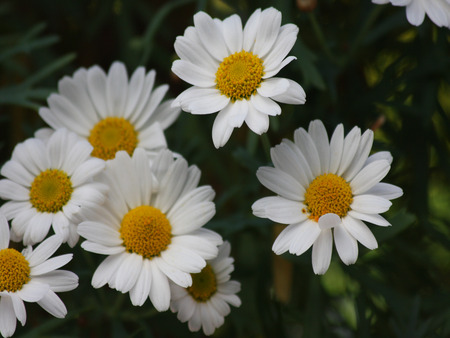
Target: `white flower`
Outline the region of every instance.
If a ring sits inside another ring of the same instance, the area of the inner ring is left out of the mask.
[[[92,178],[104,168],[105,161],[91,157],[92,147],[88,142],[77,135],[64,129],[60,129],[45,141],[33,137],[16,146],[13,152],[11,160],[5,163],[1,170],[1,174],[7,178],[0,181],[0,197],[9,201],[2,205],[0,209],[4,213],[8,220],[12,220],[12,231],[11,236],[14,241],[23,241],[25,245],[32,245],[42,241],[48,233],[51,226],[56,234],[59,234],[61,239],[72,247],[77,243],[79,237],[76,231],[77,216],[85,207],[104,202],[104,186],[98,183],[92,182]]]
[[[395,6],[406,6],[406,15],[409,22],[413,25],[418,26],[422,24],[426,13],[436,26],[450,28],[450,0],[372,0],[373,3],[378,4],[385,4],[391,2]]]
[[[163,130],[172,124],[180,113],[180,108],[171,108],[172,100],[168,100],[160,104],[168,89],[168,85],[162,85],[154,88],[155,76],[156,71],[152,70],[146,74],[144,67],[137,68],[129,80],[124,63],[114,61],[107,75],[99,66],[93,66],[87,70],[82,68],[75,72],[73,77],[64,77],[58,84],[59,94],[53,94],[47,99],[49,108],[44,107],[39,110],[39,114],[52,128],[56,129],[64,127],[87,139],[94,147],[92,155],[106,160],[114,158],[116,151],[124,150],[131,154],[136,147],[144,148],[151,156],[167,146]]]
[[[195,114],[207,114],[219,112],[214,122],[212,136],[215,147],[218,148],[226,144],[234,128],[240,127],[245,122],[251,130],[260,135],[269,129],[269,117],[281,114],[281,108],[275,101],[291,104],[303,104],[305,100],[305,92],[299,84],[289,79],[273,77],[285,66],[296,58],[292,56],[286,57],[296,41],[298,28],[294,23],[281,26],[281,13],[272,7],[262,11],[258,8],[248,20],[243,29],[240,16],[232,15],[224,20],[212,19],[207,13],[199,12],[194,17],[194,27],[188,27],[183,36],[177,37],[174,47],[180,59],[173,62],[172,71],[179,77],[194,86],[181,93],[175,100],[174,105],[178,104],[185,111]]]
[[[240,290],[240,283],[236,281],[230,281],[230,273],[234,271],[233,258],[229,257],[231,248],[229,242],[225,242],[220,246],[217,258],[207,261],[206,267],[199,273],[193,275],[193,285],[187,289],[171,283],[172,298],[170,308],[173,313],[178,312],[177,317],[181,322],[188,322],[189,330],[193,332],[198,331],[202,328],[205,335],[212,335],[216,328],[220,327],[224,322],[224,317],[230,313],[230,304],[236,307],[241,306],[241,299],[236,295]]]
[[[9,247],[10,233],[8,224],[4,215],[0,213],[0,334],[5,337],[9,337],[14,334],[16,327],[16,317],[24,326],[26,321],[26,311],[24,302],[36,302],[49,313],[58,318],[64,318],[67,313],[67,309],[55,292],[63,292],[75,289],[78,285],[78,276],[72,272],[58,269],[69,262],[72,258],[72,254],[66,254],[48,259],[60,247],[61,239],[55,234],[44,241],[33,250],[30,246],[21,252]]]
[[[315,120],[310,123],[308,132],[301,127],[294,132],[294,142],[284,140],[270,151],[275,168],[263,167],[258,169],[257,176],[261,183],[279,196],[261,198],[252,205],[254,215],[284,224],[289,224],[276,239],[272,249],[277,255],[288,251],[299,256],[313,245],[312,254],[313,271],[317,274],[324,274],[329,267],[332,250],[332,228],[338,254],[345,264],[354,264],[358,256],[358,241],[369,249],[377,248],[377,241],[363,220],[381,226],[391,225],[379,214],[387,211],[392,203],[388,201],[404,194],[398,186],[380,182],[389,171],[392,158],[389,152],[379,152],[368,157],[373,141],[373,132],[368,130],[362,134],[359,128],[353,128],[345,138],[342,124],[337,126],[329,143],[327,133],[321,121]]]
[[[87,239],[81,245],[85,250],[108,256],[98,267],[92,279],[92,287],[99,288],[106,284],[123,293],[130,292],[130,298],[133,305],[141,306],[148,297],[159,312],[169,309],[170,299],[169,279],[183,287],[190,286],[192,282],[191,273],[198,273],[206,264],[205,260],[215,257],[222,242],[220,235],[201,227],[215,215],[215,206],[212,200],[215,194],[210,186],[197,187],[200,177],[200,170],[194,166],[188,167],[186,160],[181,157],[175,160],[171,151],[164,150],[149,164],[148,156],[143,149],[137,148],[131,158],[125,151],[118,151],[114,160],[108,161],[105,170],[99,179],[110,187],[110,193],[105,204],[91,210],[85,214],[86,220],[79,225],[78,230],[79,234]]]

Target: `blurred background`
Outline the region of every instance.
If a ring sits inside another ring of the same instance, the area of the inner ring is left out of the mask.
[[[338,123],[343,123],[346,133],[354,126],[375,131],[374,151],[389,150],[394,158],[392,169],[384,181],[403,187],[404,193],[384,215],[393,226],[386,228],[369,225],[379,242],[379,248],[371,252],[359,244],[360,254],[355,265],[345,266],[334,251],[330,268],[324,276],[314,276],[311,265],[311,250],[299,257],[287,254],[276,257],[271,250],[274,237],[284,227],[251,215],[251,204],[258,199],[272,194],[257,181],[255,173],[259,166],[270,164],[260,137],[250,132],[246,126],[236,129],[227,145],[217,151],[212,144],[211,131],[215,115],[197,116],[182,112],[178,120],[166,132],[169,148],[181,154],[202,170],[201,184],[211,185],[216,191],[216,215],[207,227],[218,232],[231,243],[236,268],[231,278],[242,282],[242,307],[234,309],[213,337],[450,337],[450,29],[436,27],[427,17],[420,27],[411,26],[406,19],[405,8],[374,4],[366,0],[280,0],[276,2],[249,0],[216,1],[198,0],[153,1],[135,0],[17,1],[3,0],[0,5],[0,165],[9,160],[14,146],[45,125],[37,113],[50,93],[56,91],[58,80],[80,68],[97,64],[107,71],[114,60],[125,62],[130,75],[139,64],[157,71],[157,82],[170,84],[170,98],[189,87],[169,70],[176,57],[173,46],[176,36],[182,35],[186,27],[193,24],[193,15],[200,10],[221,19],[237,12],[244,23],[255,9],[273,6],[282,12],[283,24],[294,23],[301,29],[291,54],[298,57],[279,74],[299,82],[307,92],[307,103],[301,106],[282,105],[283,113],[270,121],[268,140],[273,147],[284,138],[292,139],[294,130],[300,127],[306,128],[312,119],[322,119],[330,135]],[[35,304],[27,304],[27,322],[25,327],[17,326],[16,337],[203,337],[202,333],[193,333],[170,312],[158,313],[148,301],[141,307],[132,307],[129,297],[107,287],[95,291],[90,284],[92,273],[104,257],[63,245],[57,253],[74,252],[74,259],[65,267],[79,274],[80,285],[76,290],[60,295],[69,310],[66,319],[55,319]]]

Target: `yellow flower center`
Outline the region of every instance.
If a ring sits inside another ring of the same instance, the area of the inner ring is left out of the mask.
[[[63,206],[69,201],[73,190],[71,181],[68,175],[64,171],[56,169],[48,169],[42,172],[37,176],[35,178],[31,185],[30,192],[30,201],[33,207],[35,208],[40,212],[44,212],[55,213],[62,210]]]
[[[216,74],[216,88],[219,89],[222,94],[228,97],[233,101],[238,100],[249,99],[254,94],[261,83],[264,72],[263,62],[257,55],[253,55],[253,53],[242,50],[241,52],[237,52],[225,58],[220,65]]]
[[[307,210],[303,210],[304,213],[309,212],[309,218],[317,222],[320,217],[328,213],[333,213],[341,217],[344,217],[350,209],[350,206],[353,200],[353,194],[350,186],[342,177],[329,173],[318,176],[314,179],[306,190],[304,203],[307,207]]]
[[[15,292],[20,290],[30,279],[30,267],[28,262],[22,254],[16,250],[12,248],[8,248],[0,250],[0,292],[6,291],[11,292]]]
[[[130,156],[133,154],[138,142],[137,132],[134,128],[132,124],[123,118],[115,117],[107,117],[96,124],[91,131],[88,140],[94,148],[91,155],[106,160],[113,159],[117,151],[123,150],[127,151]]]
[[[205,302],[213,296],[217,290],[217,285],[216,276],[211,266],[212,265],[207,264],[201,271],[200,273],[195,273],[191,274],[193,282],[191,286],[187,288],[188,293],[198,302]]]
[[[120,230],[121,238],[127,251],[131,253],[136,253],[146,258],[151,259],[152,257],[159,256],[162,251],[164,251],[171,242],[171,227],[170,223],[164,214],[158,209],[150,206],[143,205],[135,208],[129,211],[123,218]]]

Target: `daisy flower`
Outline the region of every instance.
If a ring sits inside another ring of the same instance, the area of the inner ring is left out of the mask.
[[[92,155],[106,160],[114,158],[116,152],[123,149],[131,155],[136,147],[144,148],[151,154],[155,154],[160,150],[167,147],[163,131],[174,122],[180,113],[180,109],[171,107],[173,99],[160,103],[168,90],[168,85],[164,85],[154,88],[156,72],[152,70],[146,74],[145,69],[141,67],[137,68],[129,80],[124,63],[114,61],[107,75],[100,67],[95,65],[88,69],[82,68],[75,72],[73,77],[64,77],[58,84],[59,94],[51,94],[47,101],[49,107],[44,107],[39,110],[39,114],[48,125],[55,129],[65,128],[76,133],[89,141],[93,147]]]
[[[337,251],[342,261],[348,265],[356,262],[358,255],[358,242],[370,249],[377,249],[377,241],[363,220],[380,226],[389,226],[389,222],[378,214],[387,211],[392,204],[389,200],[399,197],[404,193],[398,186],[380,182],[389,171],[392,158],[389,152],[379,152],[369,156],[373,140],[373,133],[370,129],[361,134],[360,128],[354,127],[345,138],[342,124],[338,125],[329,141],[325,127],[320,120],[310,122],[308,132],[301,127],[294,132],[294,142],[284,140],[271,150],[271,157],[275,167],[260,167],[257,172],[257,177],[263,185],[278,195],[257,200],[252,206],[254,215],[284,224],[289,224],[280,234],[274,242],[272,249],[278,255],[288,251],[292,254],[300,255],[312,246],[312,261],[313,269],[316,274],[324,274],[329,267],[332,251],[333,234]]]
[[[48,233],[51,226],[56,234],[59,234],[61,239],[72,247],[77,243],[79,237],[76,231],[76,218],[83,208],[103,202],[104,198],[104,185],[91,181],[93,177],[104,169],[105,161],[89,156],[93,148],[88,142],[77,135],[64,129],[60,129],[52,134],[46,141],[34,137],[16,145],[11,158],[1,169],[1,174],[7,178],[0,181],[0,197],[9,201],[1,206],[0,210],[4,213],[8,220],[12,220],[12,240],[21,241],[26,245],[32,245],[42,241]]]
[[[67,309],[55,292],[63,292],[75,289],[78,285],[78,276],[72,272],[58,269],[68,263],[72,258],[72,253],[50,258],[60,246],[61,240],[58,235],[54,235],[45,240],[34,249],[30,246],[20,252],[13,248],[9,248],[10,232],[8,224],[4,215],[0,213],[0,334],[5,337],[9,337],[14,334],[16,327],[16,317],[23,326],[26,322],[26,311],[24,302],[36,302],[45,310],[57,318],[64,318],[67,313]]]
[[[234,271],[233,258],[229,257],[231,248],[229,242],[225,242],[220,246],[218,255],[216,258],[207,261],[207,264],[200,273],[192,274],[193,284],[187,288],[183,288],[175,284],[171,283],[172,298],[170,308],[173,313],[178,312],[177,317],[181,322],[188,322],[188,327],[191,332],[199,331],[202,327],[205,335],[212,335],[216,328],[220,327],[224,322],[224,317],[230,313],[230,304],[236,307],[241,306],[241,299],[236,295],[240,290],[240,282],[230,280],[230,273]]]
[[[426,14],[437,26],[450,28],[450,0],[372,0],[373,3],[378,4],[386,4],[390,2],[395,6],[406,6],[406,12],[407,20],[413,25],[418,26],[422,24]]]
[[[194,114],[207,114],[219,112],[214,122],[212,132],[213,142],[216,148],[224,146],[230,137],[233,129],[241,126],[245,122],[252,131],[260,135],[269,129],[269,117],[281,114],[281,108],[275,101],[291,104],[305,104],[305,92],[299,84],[289,79],[273,77],[285,66],[296,58],[292,56],[286,57],[296,41],[298,28],[294,23],[281,26],[281,13],[272,7],[262,11],[258,9],[249,18],[244,28],[239,16],[233,15],[223,20],[213,19],[203,11],[194,15],[194,27],[188,27],[182,36],[177,37],[174,46],[180,59],[173,62],[172,70],[178,77],[194,86],[181,93],[175,100],[174,105],[179,105],[185,111]]]
[[[150,164],[147,155],[143,149],[137,148],[131,158],[125,151],[118,151],[114,160],[108,161],[105,169],[98,179],[110,187],[110,193],[105,204],[89,210],[85,215],[86,219],[78,227],[79,234],[87,239],[81,245],[85,250],[109,256],[97,267],[92,279],[93,288],[99,288],[106,284],[123,293],[129,292],[132,305],[141,306],[148,297],[158,311],[168,310],[170,303],[170,294],[169,279],[183,287],[189,287],[192,283],[191,273],[198,273],[206,266],[206,259],[211,259],[217,255],[222,239],[218,234],[201,227],[215,215],[215,206],[212,200],[215,194],[210,186],[197,187],[200,177],[200,170],[194,166],[189,167],[185,159],[181,157],[175,160],[171,151],[163,150]]]

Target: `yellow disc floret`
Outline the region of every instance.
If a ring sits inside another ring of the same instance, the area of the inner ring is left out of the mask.
[[[30,267],[28,262],[22,254],[16,250],[12,248],[8,248],[0,250],[0,292],[6,291],[11,292],[15,292],[20,290],[30,279]]]
[[[188,293],[198,302],[205,302],[213,296],[217,290],[217,285],[216,276],[211,266],[212,265],[207,264],[201,271],[200,273],[195,273],[191,274],[192,280],[192,286],[187,288]]]
[[[171,227],[170,223],[164,214],[158,209],[154,207],[144,205],[130,210],[123,218],[120,229],[121,238],[125,247],[127,252],[139,254],[145,258],[151,259],[156,256],[159,256],[162,251],[164,251],[171,242]]]
[[[90,132],[88,140],[94,148],[91,155],[105,160],[114,159],[117,151],[123,150],[127,151],[129,155],[132,155],[138,143],[138,133],[130,122],[123,118],[117,117],[107,117],[96,124]]]
[[[73,190],[72,183],[68,175],[64,171],[56,169],[48,169],[37,175],[31,185],[30,192],[30,202],[34,208],[35,208],[40,212],[44,212],[55,213],[62,210],[63,206],[70,200]]]
[[[216,73],[216,88],[224,95],[228,97],[233,101],[238,100],[249,99],[251,95],[255,94],[262,81],[262,77],[264,73],[263,61],[255,54],[242,50],[241,52],[237,52],[225,58],[220,65]]]
[[[310,213],[309,218],[316,221],[322,216],[328,213],[333,213],[341,217],[344,217],[350,209],[350,206],[353,200],[353,195],[350,185],[341,176],[329,173],[316,177],[310,184],[306,191],[304,203],[307,207],[307,210],[302,211]]]

